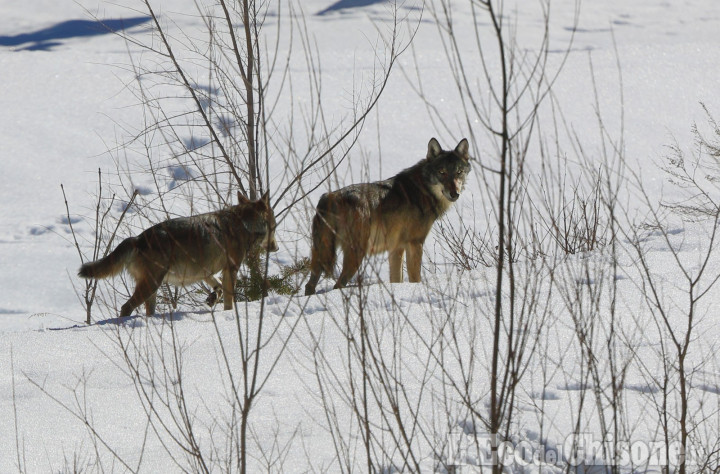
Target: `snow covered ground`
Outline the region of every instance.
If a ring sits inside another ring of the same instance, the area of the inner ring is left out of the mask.
[[[240,306],[240,325],[232,312],[214,312],[193,306],[171,315],[117,321],[111,308],[97,307],[96,324],[84,326],[85,313],[76,294],[78,258],[71,236],[60,184],[64,185],[77,231],[88,237],[94,210],[98,168],[108,177],[117,171],[110,149],[143,123],[137,99],[125,85],[134,79],[127,65],[142,58],[137,48],[98,28],[89,13],[140,35],[150,24],[146,13],[132,1],[106,3],[39,1],[2,3],[0,35],[0,154],[0,473],[84,470],[168,472],[203,469],[156,424],[163,419],[170,434],[184,433],[189,419],[196,439],[178,439],[182,446],[197,444],[214,471],[222,470],[239,419],[230,380],[242,387],[237,334],[254,334],[262,321],[264,345],[258,374],[267,377],[251,414],[251,469],[288,472],[358,470],[366,469],[360,418],[362,390],[367,392],[374,444],[388,450],[373,453],[377,470],[443,470],[452,450],[469,466],[479,462],[473,443],[485,435],[458,399],[463,383],[475,409],[486,417],[492,342],[490,327],[494,295],[494,268],[463,271],[444,263],[443,243],[432,235],[424,284],[381,284],[387,271],[383,259],[372,260],[380,271],[368,270],[368,286],[340,293],[324,278],[319,297],[277,296]],[[703,267],[713,221],[686,222],[675,216],[664,230],[638,228],[652,283],[640,272],[642,261],[631,244],[633,235],[622,235],[616,256],[608,248],[564,261],[552,270],[535,262],[520,262],[517,274],[532,284],[538,310],[522,329],[537,343],[518,388],[511,442],[545,452],[572,442],[573,432],[603,443],[600,413],[617,413],[607,395],[613,369],[622,370],[621,429],[638,456],[622,470],[660,471],[641,450],[665,439],[661,421],[669,413],[672,439],[678,437],[677,372],[667,375],[670,396],[662,410],[664,369],[678,367],[671,334],[686,334],[688,282],[680,267],[704,273],[697,291],[709,290],[693,309],[692,342],[685,364],[689,371],[691,443],[698,450],[717,448],[720,430],[719,290],[711,284],[720,272],[720,260],[714,253]],[[713,0],[678,1],[583,1],[572,52],[553,91],[577,134],[599,147],[589,63],[591,57],[607,130],[619,133],[622,115],[627,165],[641,176],[654,202],[679,196],[658,164],[676,139],[683,148],[692,149],[691,125],[706,123],[700,101],[719,118],[720,4]],[[326,114],[346,114],[358,75],[372,69],[376,28],[387,22],[390,10],[383,1],[302,1],[322,62]],[[398,68],[358,143],[370,157],[367,170],[340,170],[345,182],[389,176],[423,158],[429,137],[435,136],[448,148],[463,137],[435,127],[424,106]],[[442,116],[457,124],[461,114],[434,21],[425,13],[410,51],[399,62],[411,77],[417,61],[430,100]],[[280,263],[308,254],[309,223],[301,217],[278,230]],[[568,42],[573,24],[573,1],[552,1],[551,37],[560,51]],[[512,8],[520,44],[542,31],[537,8]],[[486,198],[476,175],[458,203],[460,219],[472,221],[472,206]],[[367,380],[358,371],[363,352],[358,337],[362,313],[368,331],[367,354],[374,354]],[[648,307],[646,296],[656,289],[670,312],[667,321]],[[193,1],[156,2],[162,14],[193,10]],[[548,472],[560,471],[571,462],[567,450],[542,468]],[[305,216],[324,188],[298,205],[298,216]],[[608,366],[608,343],[610,339],[621,368]],[[199,27],[197,17],[178,15],[184,28]],[[458,31],[470,28],[470,15],[456,15]],[[538,467],[519,459],[512,468],[535,473]],[[178,387],[183,389],[188,406],[175,405]],[[588,346],[579,341],[579,327],[593,336]],[[493,164],[491,150],[477,156],[486,165]],[[615,275],[606,264],[613,257],[621,264]],[[419,12],[409,3],[400,9],[415,17]],[[171,369],[181,353],[181,377]],[[607,290],[615,285],[617,298],[609,302]],[[452,2],[461,13],[469,9],[459,0]],[[629,214],[644,204],[630,201]],[[622,98],[619,90],[618,61],[622,75]],[[550,274],[559,285],[550,291]],[[382,150],[382,165],[372,160]]]

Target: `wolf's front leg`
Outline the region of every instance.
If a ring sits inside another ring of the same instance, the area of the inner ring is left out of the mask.
[[[408,277],[410,282],[421,282],[421,270],[423,247],[423,243],[419,242],[415,242],[407,245],[407,257]]]
[[[405,249],[401,247],[399,248],[389,251],[390,282],[392,283],[403,282],[403,261]]]
[[[223,270],[222,285],[222,289],[224,306],[224,310],[229,310],[233,308],[235,292],[234,290],[237,278],[237,274],[239,267],[231,265],[227,265]]]
[[[211,292],[205,301],[205,303],[212,307],[215,305],[219,298],[223,293],[221,283],[212,275],[203,280],[211,287]]]

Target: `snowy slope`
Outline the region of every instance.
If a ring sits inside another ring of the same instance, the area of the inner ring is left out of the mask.
[[[198,445],[219,472],[236,420],[229,385],[240,377],[237,331],[253,334],[262,318],[266,346],[258,373],[269,376],[253,409],[251,471],[363,470],[364,454],[350,388],[360,389],[357,336],[362,313],[370,329],[369,344],[391,368],[384,375],[394,374],[402,387],[401,420],[415,419],[412,450],[423,470],[442,469],[448,437],[482,438],[483,432],[468,425],[468,415],[449,403],[448,387],[462,378],[469,348],[477,348],[471,387],[480,410],[487,402],[486,374],[491,359],[489,325],[494,301],[492,268],[463,272],[443,262],[442,242],[430,237],[424,284],[381,284],[388,271],[383,259],[373,260],[367,271],[369,286],[341,292],[329,290],[333,282],[323,279],[319,297],[273,297],[239,307],[240,326],[233,312],[210,312],[203,307],[185,307],[171,315],[117,321],[112,308],[98,306],[95,325],[84,327],[85,315],[74,288],[79,260],[70,236],[60,184],[64,185],[78,231],[89,237],[99,167],[106,177],[117,171],[110,149],[143,123],[136,97],[123,85],[133,80],[128,54],[139,61],[140,51],[117,36],[98,30],[88,12],[142,36],[149,20],[133,3],[81,3],[40,0],[2,3],[0,35],[0,157],[0,443],[0,472],[36,472],[80,470],[175,472],[200,469],[163,431],[158,435],[148,421],[181,411],[158,385],[185,390]],[[674,196],[664,173],[656,165],[675,136],[680,144],[692,145],[691,124],[705,121],[700,102],[719,115],[720,4],[713,0],[612,2],[583,2],[572,52],[554,90],[569,122],[593,144],[597,133],[588,61],[591,56],[608,130],[620,130],[621,111],[617,63],[621,65],[626,156],[656,200]],[[537,331],[538,348],[519,390],[515,438],[534,447],[564,444],[578,422],[598,440],[599,426],[582,351],[567,296],[545,290],[551,270],[529,266],[521,270],[542,272],[537,292],[547,309],[526,329]],[[609,328],[616,330],[621,354],[629,360],[622,399],[630,439],[646,444],[660,439],[657,384],[668,334],[649,310],[637,256],[626,235],[621,244],[618,275],[588,272],[607,261],[607,250],[562,261],[552,275],[584,289],[617,283],[616,321],[608,321],[610,301],[599,301],[596,349],[601,350]],[[389,10],[383,2],[302,1],[309,28],[316,37],[324,74],[325,110],[340,117],[351,104],[353,80],[373,62],[376,26],[388,20]],[[372,157],[381,149],[383,161],[339,170],[346,182],[390,176],[424,156],[428,138],[436,135],[447,148],[463,137],[434,128],[424,105],[397,70],[358,144]],[[650,272],[660,281],[662,297],[675,310],[667,324],[681,332],[685,322],[686,282],[674,255],[692,271],[699,271],[713,223],[672,221],[666,238],[652,229],[641,231]],[[687,365],[692,368],[693,417],[705,420],[692,435],[698,445],[720,439],[720,361],[716,356],[720,335],[716,320],[720,295],[714,286],[699,303]],[[460,114],[432,17],[425,14],[414,42],[416,60],[437,111],[457,124]],[[279,262],[308,254],[308,223],[301,217],[279,230]],[[573,1],[553,1],[551,30],[560,50],[570,38]],[[518,8],[516,15],[520,42],[541,32],[537,8]],[[472,206],[485,197],[475,177],[458,203],[459,216],[470,221]],[[161,358],[174,355],[181,345],[183,380],[162,370]],[[378,437],[392,446],[393,422],[377,413]],[[402,457],[402,449],[378,455],[389,473]],[[701,287],[720,274],[720,260],[713,255]],[[193,10],[193,1],[158,3],[171,12]],[[298,205],[297,216],[307,215],[323,188]],[[183,28],[200,28],[196,17],[180,15]],[[160,410],[150,414],[142,392],[151,394]],[[409,52],[399,62],[409,75],[415,66]],[[127,360],[143,367],[133,383]],[[457,15],[458,28],[470,28],[469,15]],[[178,418],[166,428],[175,435],[181,431]],[[346,459],[337,460],[337,446],[346,444]],[[446,328],[455,327],[460,339],[450,340]],[[490,150],[477,158],[492,163]],[[638,460],[635,470],[653,470]],[[443,353],[440,344],[457,344]],[[378,395],[386,404],[392,394]],[[103,288],[108,303],[115,298]],[[547,472],[561,469],[550,463]]]

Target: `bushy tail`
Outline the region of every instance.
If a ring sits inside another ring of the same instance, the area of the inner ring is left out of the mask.
[[[121,272],[132,256],[135,246],[136,238],[132,237],[124,240],[107,256],[94,262],[89,262],[82,265],[79,270],[78,275],[83,278],[91,278],[100,279],[115,275]]]
[[[327,275],[332,276],[334,270],[336,258],[336,242],[337,236],[333,216],[329,209],[329,203],[326,195],[323,195],[319,201],[317,207],[317,211],[312,223],[312,241],[313,245],[312,254],[312,261],[313,267],[317,266]]]

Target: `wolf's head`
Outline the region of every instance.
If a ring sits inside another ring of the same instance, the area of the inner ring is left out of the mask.
[[[260,239],[258,244],[261,248],[273,253],[279,249],[275,237],[276,222],[273,210],[270,204],[269,195],[268,191],[258,200],[254,202],[250,201],[238,192],[238,199],[241,204],[245,203],[252,206],[252,213],[250,218],[243,220],[243,224],[250,233],[258,235]]]
[[[467,139],[462,139],[453,151],[443,151],[436,139],[432,138],[428,145],[428,151],[423,172],[424,179],[438,199],[442,197],[451,202],[456,202],[464,186],[466,177],[470,170],[469,157],[469,147]]]

